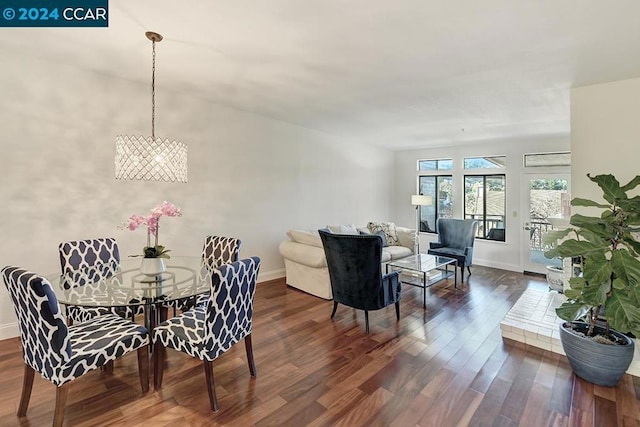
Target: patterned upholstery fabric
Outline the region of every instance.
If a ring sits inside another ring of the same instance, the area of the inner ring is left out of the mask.
[[[202,253],[203,260],[212,271],[216,269],[223,264],[226,264],[238,261],[241,243],[240,239],[236,238],[216,236],[206,236]],[[195,300],[191,298],[184,300],[175,301],[170,303],[166,306],[177,308],[182,311],[186,311],[194,305],[201,305],[205,304],[209,297],[209,293],[198,296]]]
[[[64,287],[68,289],[73,286],[80,286],[98,281],[103,278],[108,278],[116,274],[120,261],[119,249],[116,240],[112,238],[100,238],[65,242],[59,245],[60,262],[63,278],[69,278],[62,281]],[[84,322],[97,316],[109,313],[113,313],[125,318],[131,318],[136,314],[143,314],[143,305],[138,306],[106,308],[97,307],[67,306],[67,316],[74,322]]]
[[[45,278],[17,267],[9,266],[2,269],[2,275],[14,305],[19,325],[25,363],[58,387],[129,352],[149,344],[148,332],[146,328],[112,314],[103,315],[86,322],[67,327],[56,297],[49,282]]]
[[[211,296],[207,299],[206,303],[158,325],[153,331],[153,342],[160,342],[163,346],[184,352],[195,358],[206,361],[212,361],[248,335],[252,329],[253,302],[260,261],[259,257],[252,257],[229,264],[224,264],[214,271]]]

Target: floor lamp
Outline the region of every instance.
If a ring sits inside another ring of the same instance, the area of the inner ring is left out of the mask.
[[[419,209],[420,206],[425,206],[432,205],[433,201],[431,196],[425,195],[411,195],[411,204],[415,206],[416,214],[416,254],[420,254],[419,249],[420,244],[419,239],[420,226]]]

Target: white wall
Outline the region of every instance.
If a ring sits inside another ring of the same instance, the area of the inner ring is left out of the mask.
[[[474,264],[516,271],[523,271],[522,246],[523,246],[522,191],[523,184],[522,179],[525,169],[523,165],[523,154],[530,153],[565,151],[569,150],[569,138],[538,138],[529,139],[482,142],[464,145],[454,145],[429,149],[404,151],[395,153],[395,182],[394,217],[397,222],[405,222],[413,224],[414,229],[416,223],[414,206],[410,205],[410,196],[417,193],[417,160],[424,159],[450,158],[454,160],[454,168],[452,172],[454,177],[454,217],[463,218],[463,174],[462,163],[464,157],[503,155],[507,157],[507,167],[503,170],[493,170],[493,172],[506,174],[507,185],[506,212],[506,242],[477,240],[474,246]],[[436,234],[421,233],[421,248],[427,248],[429,241],[435,240]],[[527,173],[542,173],[547,170],[540,168],[528,168]]]
[[[370,219],[389,219],[393,158],[388,151],[352,144],[333,136],[217,105],[208,101],[172,92],[169,88],[157,87],[156,136],[181,139],[189,144],[189,182],[185,184],[114,181],[114,140],[119,133],[146,135],[150,134],[150,97],[148,84],[135,83],[110,77],[94,71],[69,67],[65,63],[40,60],[37,52],[27,55],[0,46],[3,65],[0,70],[0,127],[2,131],[0,165],[0,266],[17,265],[42,274],[56,273],[59,269],[57,246],[65,240],[112,236],[119,240],[122,256],[139,253],[145,242],[144,231],[120,231],[115,227],[134,213],[142,213],[165,199],[182,207],[183,217],[161,219],[160,243],[170,248],[175,255],[199,254],[205,235],[212,234],[235,236],[242,240],[242,256],[258,255],[264,260],[259,281],[284,276],[283,262],[276,248],[289,228],[319,228],[331,223],[365,223]],[[15,315],[4,286],[0,286],[0,339],[16,335]]]
[[[575,88],[571,90],[571,134],[573,195],[601,201],[601,192],[597,185],[588,180],[586,175],[613,174],[624,185],[640,173],[639,161],[640,157],[640,78]]]

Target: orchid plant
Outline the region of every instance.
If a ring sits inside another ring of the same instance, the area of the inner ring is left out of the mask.
[[[147,243],[143,250],[143,255],[131,255],[134,256],[142,256],[145,258],[171,258],[168,254],[169,250],[162,245],[158,245],[158,239],[159,221],[162,216],[173,217],[182,215],[180,208],[169,202],[163,200],[163,203],[151,209],[149,214],[145,215],[141,215],[133,214],[121,227],[133,231],[143,225],[147,227]],[[153,238],[153,246],[152,243],[152,236]]]

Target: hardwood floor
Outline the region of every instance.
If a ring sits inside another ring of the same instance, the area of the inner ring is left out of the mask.
[[[423,310],[421,289],[407,286],[403,290],[400,322],[396,322],[394,307],[370,313],[371,334],[365,335],[363,313],[340,305],[333,321],[329,319],[333,304],[285,286],[284,280],[259,284],[255,303],[253,341],[257,378],[250,378],[243,343],[223,355],[213,364],[220,411],[210,412],[202,363],[168,349],[162,391],[140,393],[135,352],[116,362],[112,374],[95,371],[75,381],[70,388],[65,423],[70,426],[260,425],[431,426],[640,426],[640,379],[626,374],[616,388],[594,386],[573,376],[565,357],[501,339],[499,322],[527,287],[547,288],[544,279],[488,268],[474,267],[469,281],[454,289],[452,282],[443,282],[427,290],[427,311]],[[23,372],[20,343],[18,338],[0,342],[0,426],[47,426],[52,422],[56,387],[41,378],[36,378],[27,418],[16,417]]]

